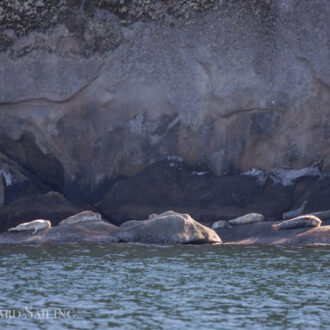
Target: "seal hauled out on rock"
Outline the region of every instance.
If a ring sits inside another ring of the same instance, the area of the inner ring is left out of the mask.
[[[306,200],[302,202],[301,206],[297,209],[283,213],[282,218],[283,219],[285,220],[294,218],[300,216],[302,214],[308,203]]]
[[[158,214],[154,213],[152,215],[151,213],[148,217],[148,219],[150,219],[158,216]]]
[[[228,222],[223,220],[218,220],[220,221],[216,221],[213,223],[211,228],[213,229],[226,228],[232,228],[232,227]]]
[[[242,224],[250,224],[264,221],[264,217],[262,214],[256,213],[252,213],[227,221],[231,224],[237,225]]]
[[[284,229],[295,229],[309,227],[318,227],[320,226],[322,222],[318,217],[311,215],[304,215],[292,219],[281,222],[282,223],[272,225],[272,230],[276,231]]]
[[[47,220],[38,219],[33,221],[20,224],[18,226],[14,227],[8,229],[9,232],[14,231],[21,231],[34,230],[32,234],[32,235],[36,233],[39,230],[49,228],[51,227],[51,222],[48,220]]]
[[[74,224],[82,222],[95,221],[101,221],[102,219],[101,215],[98,213],[97,213],[90,211],[84,211],[82,212],[77,214],[69,217],[63,220],[59,223],[59,225],[68,224]]]

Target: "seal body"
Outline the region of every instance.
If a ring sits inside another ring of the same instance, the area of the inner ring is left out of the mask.
[[[154,214],[150,214],[148,217],[148,219],[150,219],[158,216],[158,214],[152,213]]]
[[[69,217],[63,220],[59,223],[59,225],[68,224],[74,224],[82,222],[95,221],[101,221],[102,219],[101,215],[98,213],[97,213],[90,211],[84,211],[80,213]]]
[[[303,215],[305,216],[301,216],[281,222],[282,223],[272,225],[272,228],[274,231],[286,229],[294,229],[310,227],[318,227],[320,226],[322,222],[318,217],[311,215]]]
[[[23,231],[34,230],[32,234],[32,235],[36,233],[39,229],[40,230],[52,227],[51,226],[51,222],[48,220],[47,220],[38,219],[33,221],[20,224],[18,226],[11,228],[8,229],[9,232],[14,231]]]
[[[256,213],[251,213],[246,215],[227,221],[231,224],[235,225],[244,224],[248,224],[260,222],[264,221],[264,217],[262,214]]]
[[[308,201],[303,201],[302,205],[297,209],[287,212],[283,213],[282,218],[283,219],[285,220],[294,218],[300,216],[302,214],[308,203]]]
[[[224,228],[232,228],[232,227],[228,222],[223,220],[218,220],[220,221],[216,221],[213,223],[211,228],[213,229]]]

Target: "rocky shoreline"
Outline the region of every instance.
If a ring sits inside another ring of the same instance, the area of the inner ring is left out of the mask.
[[[156,244],[230,244],[249,245],[253,244],[276,245],[305,246],[313,245],[330,246],[330,219],[323,221],[322,226],[311,228],[306,227],[276,231],[272,230],[272,225],[280,223],[282,221],[262,221],[237,224],[230,227],[219,228],[214,230],[199,223],[186,214],[182,214],[171,211],[165,212],[159,215],[155,214],[148,219],[143,221],[131,220],[122,224],[118,227],[103,220],[99,214],[90,211],[86,211],[63,220],[59,225],[49,228],[41,229],[36,233],[32,233],[33,229],[24,229],[24,225],[29,225],[29,223],[11,229],[12,231],[0,234],[0,244],[31,244],[35,245],[48,244],[104,244],[127,243]]]

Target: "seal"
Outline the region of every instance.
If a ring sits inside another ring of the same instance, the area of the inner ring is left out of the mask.
[[[252,213],[227,221],[231,224],[237,225],[244,224],[250,224],[264,221],[264,217],[262,214],[256,213]]]
[[[148,217],[148,219],[150,219],[158,216],[158,214],[152,213],[154,214],[150,214]]]
[[[308,203],[306,200],[302,202],[301,206],[297,209],[283,213],[282,218],[283,219],[285,220],[294,218],[300,216],[302,214]]]
[[[275,231],[286,229],[294,229],[310,227],[318,227],[320,226],[322,222],[318,217],[311,215],[304,215],[298,217],[281,222],[282,223],[272,225],[272,229]]]
[[[21,231],[34,230],[32,234],[33,235],[39,230],[49,228],[51,227],[51,222],[48,220],[47,220],[38,219],[33,221],[20,224],[18,226],[14,227],[8,229],[9,232],[14,231]]]
[[[59,225],[68,224],[72,225],[73,224],[84,222],[93,221],[101,221],[102,219],[101,215],[98,213],[97,213],[90,211],[84,211],[82,212],[77,214],[69,217],[63,220],[59,223]]]
[[[219,221],[216,221],[213,223],[211,228],[213,229],[224,228],[232,228],[232,227],[227,221],[221,220],[217,220]]]

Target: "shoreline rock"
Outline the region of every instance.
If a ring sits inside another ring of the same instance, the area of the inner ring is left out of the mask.
[[[188,214],[182,214],[171,211],[167,211],[144,221],[130,220],[119,227],[102,220],[95,220],[72,223],[66,223],[53,227],[39,230],[35,235],[32,230],[24,232],[10,232],[0,233],[0,244],[33,244],[37,245],[44,244],[103,244],[126,243],[157,244],[220,244],[249,245],[253,244],[274,245],[281,245],[330,246],[330,220],[324,220],[321,226],[314,228],[285,229],[278,232],[272,231],[272,226],[281,223],[281,221],[265,221],[247,224],[237,224],[231,227],[224,227],[212,229],[205,226],[192,219]],[[92,212],[83,212],[92,214]]]
[[[60,244],[71,243],[90,243],[97,244],[128,243],[163,244],[218,244],[222,243],[216,232],[209,228],[200,224],[196,221],[186,214],[181,214],[171,211],[165,212],[148,220],[140,221],[131,220],[119,227],[116,226],[99,219],[100,215],[89,211],[86,211],[68,218],[73,221],[67,221],[57,226],[39,231],[35,236],[31,231],[23,233],[22,232],[16,233],[9,232],[0,234],[0,244],[33,244],[56,243]],[[92,220],[88,221],[88,216],[92,216]],[[82,219],[85,221],[77,221]]]

